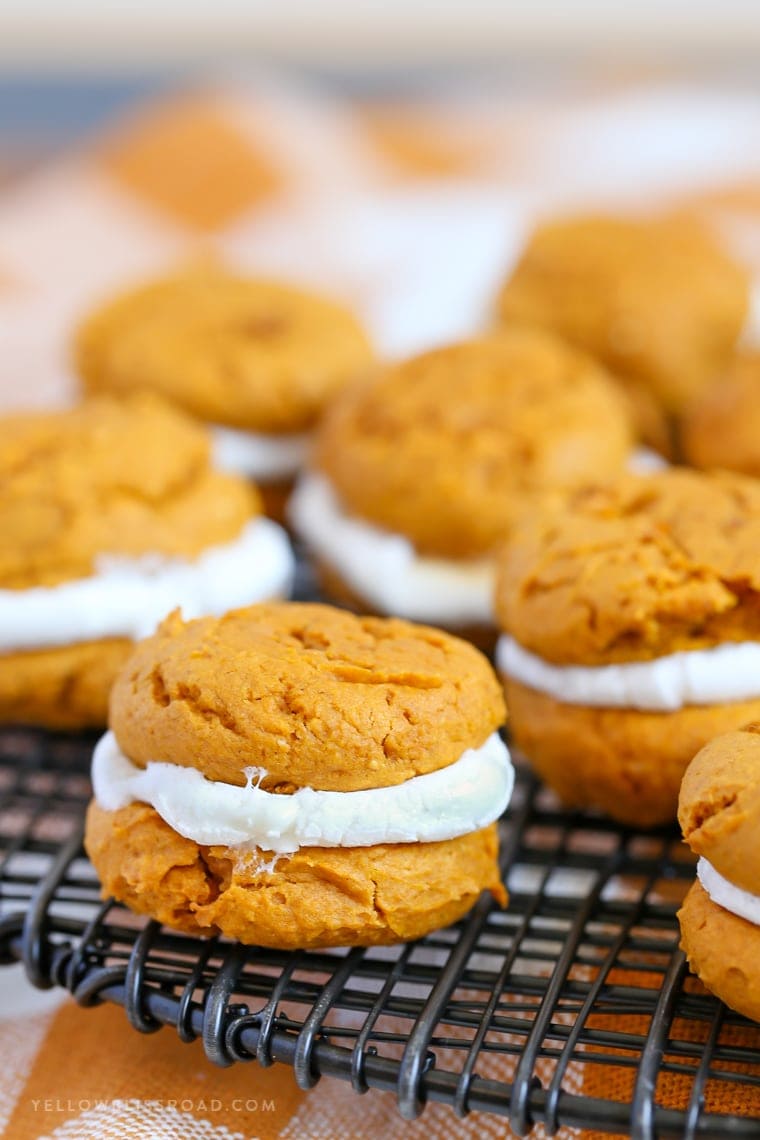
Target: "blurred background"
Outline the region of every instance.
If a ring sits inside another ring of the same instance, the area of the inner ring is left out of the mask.
[[[465,334],[486,322],[494,292],[538,217],[581,209],[689,209],[709,219],[744,260],[760,273],[760,10],[757,0],[641,0],[633,6],[596,0],[537,0],[521,5],[489,0],[319,0],[96,3],[92,0],[4,0],[0,5],[0,272],[0,350],[14,379],[14,403],[68,398],[67,340],[72,323],[105,293],[197,253],[213,252],[242,267],[315,285],[351,300],[367,321],[382,351],[395,356]]]

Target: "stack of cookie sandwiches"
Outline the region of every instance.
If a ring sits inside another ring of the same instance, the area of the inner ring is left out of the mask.
[[[293,556],[283,528],[262,515],[259,494],[249,481],[213,469],[207,432],[157,397],[138,396],[123,400],[96,398],[68,411],[13,415],[0,419],[0,647],[0,722],[21,722],[67,728],[104,725],[110,685],[136,639],[148,633],[178,604],[190,616],[221,613],[232,606],[288,595],[293,571]]]
[[[523,519],[499,563],[496,601],[502,632],[495,656],[506,687],[512,735],[544,780],[570,805],[598,808],[626,824],[645,826],[674,820],[681,778],[690,760],[712,737],[760,717],[760,482],[740,476],[673,468],[645,477],[629,476],[557,497]]]
[[[550,487],[578,485],[589,479],[613,476],[626,468],[634,441],[626,409],[615,385],[591,359],[542,330],[511,329],[503,334],[437,349],[378,372],[370,382],[347,389],[330,408],[318,433],[311,466],[299,482],[290,503],[290,520],[315,557],[329,593],[356,608],[425,621],[467,634],[483,645],[493,641],[493,591],[495,554],[535,495]]]
[[[681,424],[681,446],[685,461],[698,468],[720,468],[742,472],[760,478],[760,351],[745,349],[735,355],[723,371],[716,375],[712,384],[687,406]]]
[[[312,430],[328,402],[347,383],[366,371],[373,357],[366,334],[352,314],[332,301],[282,284],[243,277],[210,262],[197,265],[119,296],[83,321],[75,340],[76,364],[86,392],[122,395],[141,389],[158,392],[211,426],[216,466],[256,479],[270,514],[280,519],[293,478],[305,460]]]
[[[110,731],[97,746],[93,766],[94,799],[87,818],[86,846],[107,895],[180,930],[207,935],[219,932],[246,942],[285,949],[389,943],[417,937],[462,917],[484,889],[506,903],[497,857],[496,821],[509,802],[513,779],[509,755],[497,731],[506,716],[500,686],[486,659],[471,645],[438,631],[397,620],[362,618],[323,605],[282,603],[245,608],[221,618],[185,622],[175,613],[124,662],[111,695]]]

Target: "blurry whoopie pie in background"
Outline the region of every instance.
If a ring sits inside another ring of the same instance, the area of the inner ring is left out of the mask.
[[[369,341],[358,320],[342,306],[326,298],[279,283],[242,276],[211,262],[203,262],[115,297],[84,320],[76,335],[74,348],[77,367],[86,392],[122,395],[143,389],[160,393],[211,426],[215,461],[218,467],[251,477],[259,484],[268,512],[279,518],[293,479],[305,460],[313,430],[327,404],[345,384],[366,370],[373,356]]]
[[[633,218],[598,214],[548,221],[535,230],[515,268],[503,286],[498,299],[498,317],[505,323],[528,323],[552,330],[605,364],[626,389],[643,441],[667,453],[670,423],[726,366],[744,325],[749,307],[749,277],[744,268],[738,265],[698,221],[683,215]]]
[[[434,623],[480,639],[493,636],[493,599],[494,555],[535,493],[621,472],[631,457],[632,429],[617,387],[591,359],[542,330],[510,329],[499,335],[443,347],[383,369],[365,383],[346,390],[329,409],[316,438],[312,464],[297,486],[289,508],[291,522],[317,560],[329,593],[359,608]]]

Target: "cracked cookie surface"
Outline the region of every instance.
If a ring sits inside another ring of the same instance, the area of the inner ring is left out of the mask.
[[[501,335],[439,348],[383,370],[364,386],[355,386],[343,393],[328,412],[315,442],[314,465],[327,476],[348,513],[409,538],[420,553],[451,558],[476,558],[490,553],[509,532],[529,496],[547,487],[569,485],[624,470],[633,441],[627,409],[612,381],[593,361],[541,330],[510,329]]]
[[[685,773],[680,793],[678,817],[685,840],[695,853],[706,858],[722,876],[737,886],[754,894],[760,893],[760,852],[757,841],[757,830],[760,823],[760,722],[748,724],[740,730],[718,735],[695,756]]]
[[[79,329],[74,347],[77,363],[86,391],[123,394],[142,388],[157,391],[203,420],[264,433],[302,432],[313,426],[329,399],[370,365],[373,351],[357,319],[343,307],[327,299],[277,283],[241,277],[213,263],[203,263],[149,284],[116,298],[88,318]]]
[[[415,938],[457,920],[473,905],[482,890],[490,890],[500,903],[507,902],[496,860],[498,845],[495,825],[453,840],[424,844],[386,844],[363,848],[303,848],[272,863],[273,854],[256,850],[243,854],[225,847],[201,847],[173,831],[151,807],[137,803],[116,812],[106,812],[93,803],[88,810],[86,847],[101,879],[104,897],[112,895],[133,909],[175,928],[199,935],[223,934],[246,943],[285,949],[304,949],[331,946],[387,944]]]
[[[362,617],[318,604],[277,603],[237,610],[219,619],[208,618],[185,623],[176,613],[165,620],[155,635],[139,643],[118,677],[111,695],[110,722],[122,749],[138,766],[155,759],[197,768],[211,779],[244,786],[246,766],[262,767],[268,774],[261,787],[288,790],[300,786],[345,791],[391,785],[456,762],[467,748],[478,748],[505,721],[505,711],[500,686],[486,658],[468,643],[439,631],[400,620]]]
[[[107,397],[95,398],[67,411],[10,415],[0,419],[0,588],[15,589],[53,585],[92,574],[99,555],[136,556],[153,553],[191,557],[209,546],[231,541],[260,509],[259,495],[247,481],[212,470],[207,433],[183,414],[156,397],[145,395],[120,401]]]
[[[532,324],[552,329],[602,361],[625,382],[648,389],[670,414],[677,414],[725,365],[740,333],[749,307],[749,274],[723,251],[707,229],[685,216],[639,219],[597,215],[564,219],[542,225],[534,233],[497,301],[502,321]]]
[[[523,520],[498,567],[496,605],[500,625],[524,646],[551,663],[593,665],[649,659],[676,651],[707,647],[727,641],[760,640],[760,483],[738,475],[704,473],[675,468],[644,477],[630,476],[556,499]]]

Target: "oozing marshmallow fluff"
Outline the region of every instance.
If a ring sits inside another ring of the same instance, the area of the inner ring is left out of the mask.
[[[321,475],[307,472],[299,481],[289,504],[289,515],[294,527],[316,554],[334,569],[345,583],[378,611],[414,620],[452,624],[479,623],[494,624],[492,600],[495,575],[493,564],[486,560],[469,562],[423,557],[404,536],[383,530],[344,512],[329,481]]]
[[[181,607],[185,618],[220,614],[237,607],[290,593],[294,571],[294,556],[284,530],[266,517],[258,517],[245,526],[240,535],[229,543],[207,548],[194,561],[171,559],[155,554],[132,558],[101,555],[92,576],[51,586],[20,590],[0,589],[0,652],[58,646],[109,637],[125,637],[137,639],[152,632],[160,620],[176,607]]]
[[[760,925],[760,897],[736,886],[722,876],[705,858],[701,856],[697,865],[697,875],[701,884],[713,902],[736,915],[756,925]]]
[[[479,748],[466,750],[458,761],[448,767],[410,779],[396,786],[349,792],[319,791],[304,786],[291,795],[269,794],[257,785],[266,773],[263,769],[246,768],[247,786],[241,787],[209,780],[196,769],[155,761],[140,770],[122,753],[112,732],[107,732],[94,749],[92,775],[94,794],[99,807],[112,812],[136,801],[150,804],[177,833],[203,846],[255,847],[276,853],[292,852],[303,846],[336,847],[361,847],[384,843],[432,842],[456,838],[496,821],[510,801],[515,774],[505,745],[496,732]]]
[[[558,665],[549,663],[528,651],[511,637],[502,634],[497,644],[496,663],[500,671],[509,677],[564,703],[595,707],[629,708],[644,711],[674,711],[689,705],[710,705],[760,698],[760,642],[728,643],[706,649],[677,652],[647,661],[596,666]]]
[[[305,463],[311,441],[310,434],[296,434],[274,435],[242,431],[216,425],[211,427],[213,463],[218,469],[252,478],[259,482],[266,483],[293,477]]]

